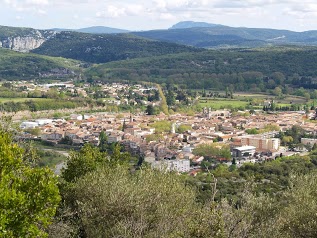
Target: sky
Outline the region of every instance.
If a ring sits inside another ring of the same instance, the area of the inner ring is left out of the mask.
[[[317,0],[146,0],[72,0],[68,1],[58,0],[0,0],[0,25],[12,26],[29,27],[40,29],[61,28],[75,29],[92,26],[105,26],[130,30],[137,30],[166,29],[180,21],[196,21],[220,24],[236,27],[248,27],[282,29],[297,31],[317,30]]]

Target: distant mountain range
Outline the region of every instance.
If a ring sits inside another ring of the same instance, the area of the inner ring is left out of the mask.
[[[130,31],[122,29],[108,27],[100,26],[93,26],[91,27],[84,28],[78,29],[70,29],[56,28],[50,29],[58,32],[67,31],[71,31],[84,33],[97,34],[109,34],[126,33]]]
[[[317,45],[317,31],[296,32],[285,30],[281,30],[257,28],[236,27],[232,27],[214,24],[199,22],[181,22],[166,30],[156,30],[137,32],[133,32],[133,34],[147,38],[187,45],[205,48],[242,48],[247,47],[247,48],[277,45]]]
[[[223,90],[227,86],[234,84],[242,91],[254,86],[260,85],[257,90],[263,90],[267,87],[273,89],[281,83],[268,84],[270,75],[274,72],[279,72],[290,78],[287,83],[306,88],[317,88],[315,77],[317,77],[317,31],[295,32],[284,30],[245,28],[238,28],[200,22],[181,22],[165,30],[158,30],[110,34],[98,33],[107,29],[103,27],[95,27],[83,29],[91,33],[85,33],[64,29],[36,30],[38,29],[0,26],[0,79],[53,79],[60,78],[64,79],[82,77],[91,80],[124,80],[145,81],[161,83],[167,80],[193,88],[215,88]],[[302,80],[294,81],[292,77],[296,74],[307,77]],[[209,50],[205,48],[230,48],[219,50]],[[259,80],[258,73],[263,74],[260,78],[265,80]]]
[[[317,31],[296,32],[284,30],[238,27],[232,27],[216,24],[201,22],[186,21],[177,23],[168,29],[133,32],[129,32],[121,29],[99,26],[77,29],[62,29],[58,28],[46,30],[40,30],[29,28],[24,28],[0,26],[0,47],[7,48],[17,51],[26,52],[31,51],[35,53],[53,56],[58,56],[80,60],[93,63],[102,63],[117,60],[177,53],[186,52],[195,52],[200,50],[196,48],[250,48],[281,45],[312,46],[317,46]]]
[[[187,28],[202,27],[210,27],[221,26],[220,24],[216,24],[203,22],[185,21],[181,21],[183,22],[180,22],[174,25],[170,28],[168,29],[183,29]]]

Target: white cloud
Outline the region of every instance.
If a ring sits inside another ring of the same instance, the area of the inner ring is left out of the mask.
[[[37,13],[41,15],[46,15],[47,13],[45,10],[41,9],[37,9]]]
[[[97,17],[108,18],[116,18],[126,16],[137,16],[143,13],[146,13],[146,9],[141,5],[138,5],[134,4],[132,5],[120,6],[110,5],[106,7],[106,9],[102,11],[98,11],[96,14]]]
[[[169,13],[161,13],[159,17],[159,19],[164,20],[176,20],[177,18],[173,15]]]
[[[49,3],[49,1],[47,0],[26,0],[25,3],[27,5],[48,5]]]
[[[122,0],[118,1],[112,0],[67,0],[0,0],[0,22],[10,22],[8,19],[17,15],[24,17],[24,21],[29,25],[55,25],[58,27],[62,25],[71,28],[74,23],[76,26],[92,24],[106,24],[110,26],[118,26],[124,28],[128,27],[142,29],[167,28],[178,21],[191,20],[202,21],[236,26],[269,27],[301,29],[303,27],[317,29],[317,0],[210,0],[152,0],[148,1],[140,0]],[[51,22],[44,22],[42,15],[46,15],[46,20]]]
[[[315,3],[310,3],[306,4],[302,3],[297,3],[290,7],[287,7],[283,9],[283,13],[286,15],[292,16],[302,20],[305,19],[313,18],[317,16],[317,4]]]

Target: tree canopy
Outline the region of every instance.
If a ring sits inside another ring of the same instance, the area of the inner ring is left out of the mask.
[[[45,228],[50,224],[60,200],[59,191],[57,185],[57,181],[52,172],[49,168],[34,168],[24,160],[25,150],[12,141],[12,137],[10,133],[0,129],[0,217],[0,237],[46,237]]]

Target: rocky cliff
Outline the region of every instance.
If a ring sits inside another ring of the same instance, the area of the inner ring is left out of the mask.
[[[0,47],[6,48],[17,51],[22,52],[26,52],[30,51],[39,47],[47,40],[56,34],[56,32],[55,31],[45,30],[37,30],[29,28],[16,28],[10,27],[0,26]]]

